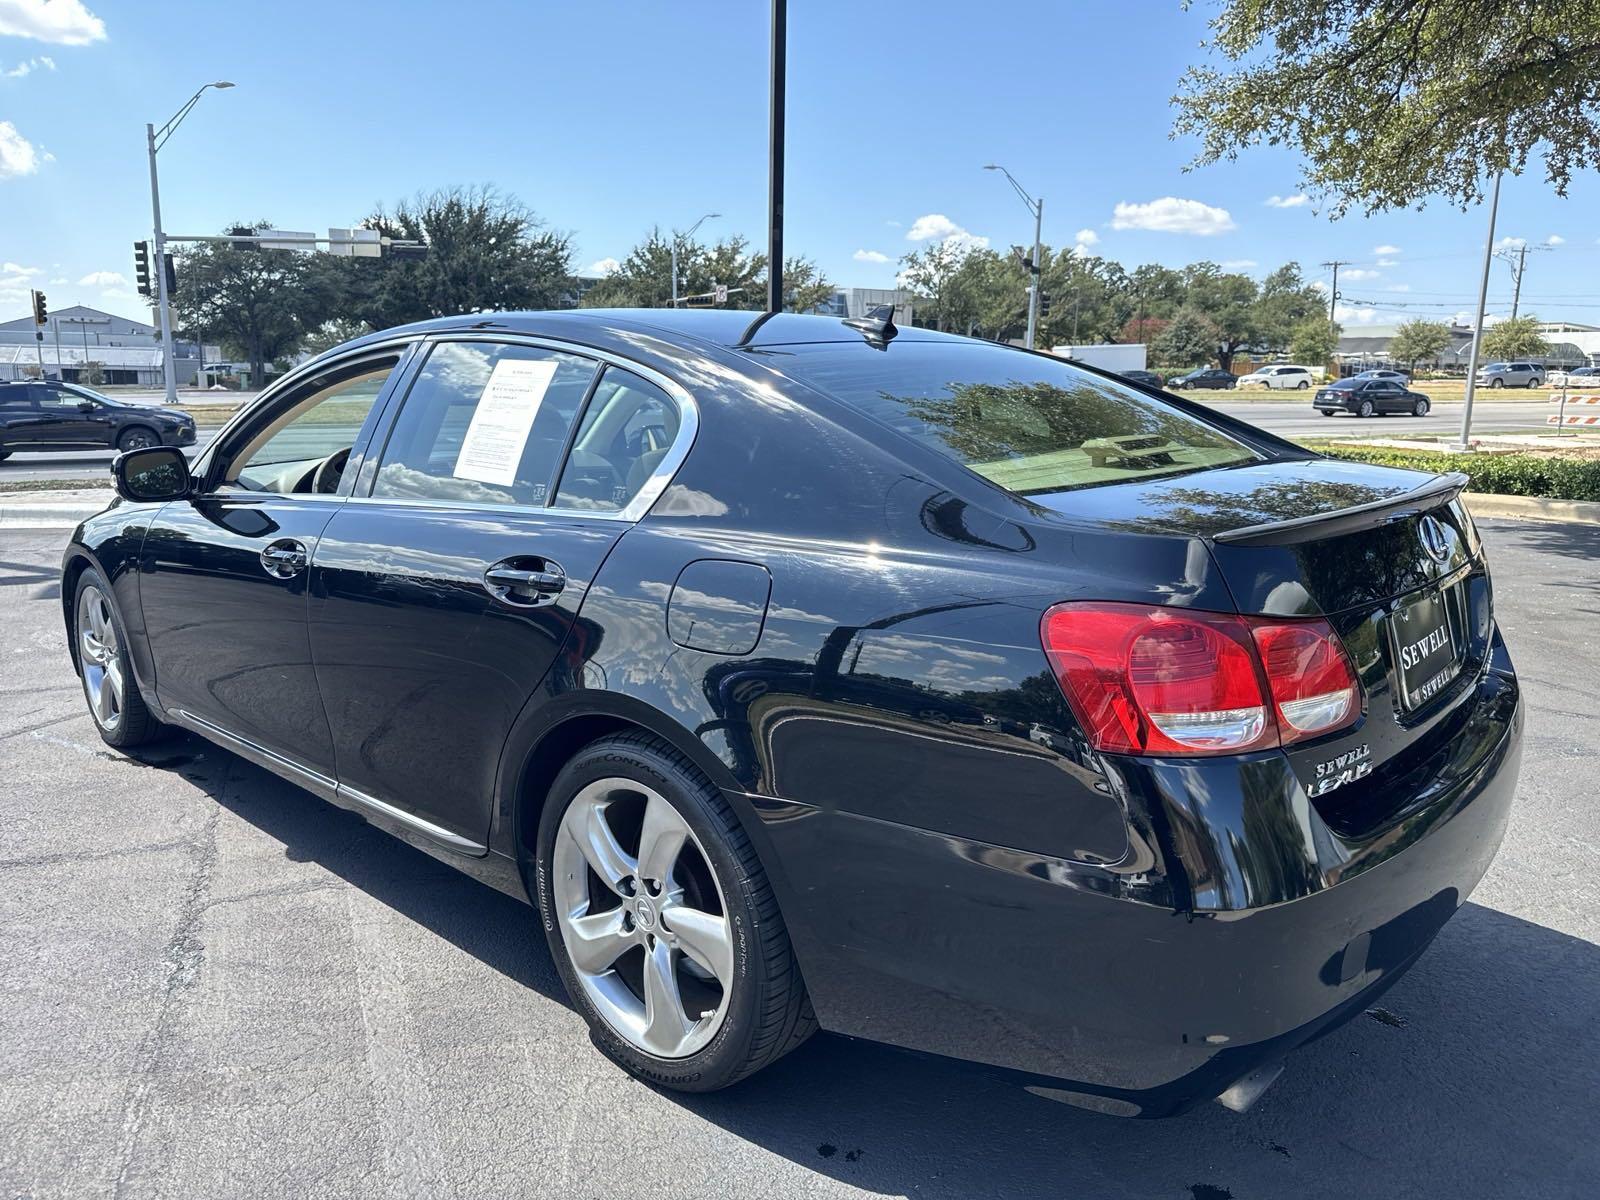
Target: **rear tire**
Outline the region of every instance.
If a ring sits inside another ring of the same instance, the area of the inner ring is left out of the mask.
[[[0,461],[3,461],[10,457],[13,452],[5,449],[0,449]]]
[[[74,648],[90,714],[104,743],[125,750],[157,739],[167,730],[145,705],[133,674],[126,633],[111,590],[96,570],[90,567],[80,576],[74,596]]]
[[[816,1031],[816,1022],[775,897],[748,838],[720,791],[687,758],[645,733],[605,737],[580,751],[557,776],[540,817],[533,883],[551,954],[575,1007],[590,1026],[592,1040],[607,1057],[643,1081],[676,1090],[702,1092],[727,1087],[782,1057]]]
[[[1320,409],[1319,411],[1322,416],[1331,418],[1334,414],[1334,410],[1328,409]]]
[[[1308,390],[1310,386],[1309,380],[1301,380],[1297,385],[1298,390]]]

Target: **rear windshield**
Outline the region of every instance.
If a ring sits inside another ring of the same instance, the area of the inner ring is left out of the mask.
[[[987,343],[904,340],[879,350],[865,343],[827,343],[768,347],[763,350],[786,374],[855,406],[893,428],[952,457],[977,474],[1019,495],[1034,495],[1197,471],[1258,460],[1259,456],[1242,443],[1140,391],[1081,370],[1065,362]]]

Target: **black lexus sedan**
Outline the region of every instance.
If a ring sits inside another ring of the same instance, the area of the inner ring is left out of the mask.
[[[1485,872],[1505,829],[1521,751],[1519,686],[1496,623],[1482,547],[1453,477],[1326,460],[1233,419],[1054,357],[877,321],[725,311],[579,311],[441,319],[364,337],[302,365],[244,409],[193,463],[167,447],[132,451],[116,460],[117,501],[76,529],[64,558],[61,595],[73,662],[104,741],[132,749],[172,726],[198,733],[532,905],[559,972],[601,1050],[644,1081],[694,1092],[732,1084],[824,1029],[986,1064],[1053,1097],[1116,1113],[1162,1116],[1210,1098],[1245,1107],[1295,1047],[1359,1012],[1416,960]]]
[[[155,446],[187,446],[196,443],[196,427],[192,415],[170,409],[123,403],[83,386],[50,380],[0,383],[0,461],[17,451],[71,451],[108,448],[126,451]]]
[[[1204,390],[1226,390],[1236,387],[1238,377],[1227,371],[1220,368],[1200,368],[1170,379],[1167,386],[1175,390],[1199,389]]]
[[[1428,395],[1408,389],[1403,382],[1392,379],[1354,376],[1336,381],[1318,389],[1313,397],[1312,406],[1325,417],[1341,411],[1365,418],[1381,415],[1397,414],[1424,417],[1430,412],[1431,404]]]

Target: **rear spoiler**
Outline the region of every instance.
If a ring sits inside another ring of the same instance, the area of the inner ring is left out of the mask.
[[[1433,478],[1417,487],[1390,497],[1331,512],[1245,526],[1212,535],[1210,540],[1216,543],[1243,546],[1267,546],[1288,545],[1328,536],[1355,532],[1407,519],[1451,502],[1467,485],[1470,477],[1459,471]]]

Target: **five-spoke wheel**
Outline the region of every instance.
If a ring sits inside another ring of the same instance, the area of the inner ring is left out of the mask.
[[[119,645],[109,601],[99,587],[91,584],[82,588],[79,595],[77,620],[82,681],[92,714],[100,728],[108,733],[115,732],[121,725],[125,703],[126,687],[119,651]]]

